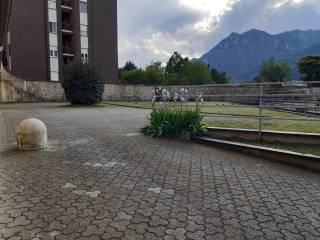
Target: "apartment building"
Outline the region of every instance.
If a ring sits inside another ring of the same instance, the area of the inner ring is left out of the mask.
[[[28,80],[39,81],[58,81],[62,79],[63,73],[63,65],[75,58],[80,58],[95,62],[101,67],[103,76],[105,83],[116,83],[118,80],[118,60],[117,37],[117,0],[12,0],[12,5],[11,14],[5,42],[4,64],[8,72],[17,77]]]
[[[0,2],[0,54],[2,53],[4,40],[6,35],[6,31],[8,23],[9,16],[10,14],[11,0],[3,0],[1,1]],[[1,59],[0,57],[0,63],[1,61],[2,57]],[[0,56],[1,58],[1,54]]]

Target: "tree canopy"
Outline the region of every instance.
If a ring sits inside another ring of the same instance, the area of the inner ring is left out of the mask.
[[[320,55],[309,55],[311,56],[306,56],[302,58],[298,61],[298,67],[299,71],[303,76],[302,75],[302,80],[309,81],[320,81]]]
[[[260,70],[257,80],[265,82],[282,82],[290,79],[291,71],[292,71],[288,64],[287,63],[283,63],[277,62],[275,58],[271,58],[270,60],[264,61]]]
[[[180,53],[176,52],[174,52],[174,53],[170,58],[166,66],[166,73],[170,74],[171,73],[175,73],[182,74],[184,67],[191,61],[187,58],[183,58]]]
[[[227,72],[220,72],[216,69],[215,68],[211,68],[210,71],[213,82],[217,84],[226,84],[231,82],[231,77],[230,77],[225,73]]]
[[[138,68],[129,60],[124,67],[119,71],[121,79],[129,83],[134,84],[164,85],[200,85],[217,83],[221,84],[225,84],[231,82],[229,77],[225,72],[221,73],[216,69],[212,69],[207,65],[199,61],[190,61],[189,58],[184,58],[179,52],[174,52],[168,61],[168,62],[164,68],[163,63],[158,61],[157,62],[153,62],[144,69]]]
[[[184,76],[186,80],[186,84],[191,85],[198,85],[211,84],[213,83],[212,80],[211,74],[206,64],[205,64],[201,62],[189,62],[184,68],[183,72],[183,76]]]
[[[127,71],[136,70],[137,68],[137,67],[133,62],[129,60],[130,61],[127,61],[122,69],[123,71]]]

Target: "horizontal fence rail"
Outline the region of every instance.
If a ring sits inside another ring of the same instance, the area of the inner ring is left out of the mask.
[[[199,109],[200,114],[209,121],[212,119],[221,119],[218,121],[228,121],[233,120],[242,121],[246,119],[253,121],[257,128],[249,128],[259,130],[259,136],[267,124],[277,124],[280,122],[290,122],[290,124],[294,124],[303,122],[308,123],[319,123],[319,131],[320,129],[320,81],[314,82],[292,82],[270,83],[233,84],[234,87],[230,93],[203,93],[200,85],[196,92],[188,94],[187,99],[190,101],[180,102],[165,101],[163,102],[153,102],[153,109],[166,108],[174,108],[182,111],[189,108],[194,109]],[[243,90],[246,86],[256,86],[255,89],[248,88],[248,92]],[[282,85],[278,89],[274,87],[276,85]],[[240,111],[245,108],[244,113]]]

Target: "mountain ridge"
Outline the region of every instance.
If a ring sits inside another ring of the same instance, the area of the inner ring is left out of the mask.
[[[265,31],[256,29],[252,29],[241,34],[234,32],[220,42],[213,48],[203,55],[200,60],[219,70],[232,75],[235,79],[240,81],[247,80],[251,80],[257,75],[262,62],[271,58],[274,57],[280,61],[289,63],[294,69],[292,77],[297,78],[298,76],[295,64],[298,59],[303,56],[309,54],[320,54],[320,30],[299,30],[297,29],[277,34],[271,34]]]

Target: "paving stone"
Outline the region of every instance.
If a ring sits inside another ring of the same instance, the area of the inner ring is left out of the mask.
[[[113,107],[99,108],[64,108],[60,104],[42,103],[40,104],[21,104],[1,105],[0,114],[0,132],[5,134],[0,142],[0,239],[44,240],[99,239],[164,239],[168,240],[193,239],[202,240],[237,239],[320,239],[320,175],[315,173],[232,152],[171,139],[154,139],[135,133],[144,124],[148,110]],[[38,152],[15,152],[15,128],[22,119],[36,117],[45,122],[48,128],[49,148]]]
[[[172,236],[176,238],[174,239],[180,240],[182,240],[186,239],[186,235],[185,237],[186,230],[183,228],[178,228],[174,230],[168,229],[166,232],[167,234]]]

